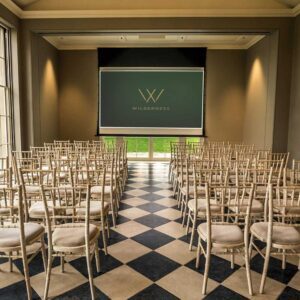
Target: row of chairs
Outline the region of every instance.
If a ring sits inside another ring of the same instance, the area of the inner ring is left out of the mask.
[[[249,265],[250,248],[254,247],[259,250],[254,242],[255,238],[267,243],[267,249],[270,248],[265,255],[265,263],[260,290],[262,294],[270,255],[276,253],[282,256],[282,265],[285,269],[285,255],[300,255],[300,233],[295,227],[299,227],[300,213],[300,187],[295,160],[291,170],[286,167],[288,155],[270,153],[266,156],[257,156],[257,151],[251,146],[243,145],[235,146],[228,143],[206,145],[202,143],[190,145],[173,143],[173,155],[170,162],[170,170],[169,177],[173,185],[174,195],[177,199],[182,213],[182,224],[186,226],[186,235],[191,229],[190,250],[192,250],[194,235],[198,232],[197,261],[195,266],[199,267],[199,257],[202,252],[206,259],[203,294],[206,293],[207,279],[212,249],[231,256],[231,266],[234,266],[234,254],[243,252],[245,259],[249,290],[249,294],[252,295],[252,288]],[[227,150],[237,149],[241,152],[248,152],[248,159],[239,160],[242,155],[229,156]],[[215,157],[207,152],[218,153]],[[274,239],[270,238],[275,231]],[[262,251],[257,251],[262,255]]]
[[[92,299],[95,298],[91,261],[95,257],[97,271],[100,272],[99,239],[102,235],[104,251],[107,255],[107,240],[110,234],[110,215],[112,216],[113,226],[116,226],[119,204],[127,178],[126,144],[105,145],[95,151],[93,145],[84,151],[79,151],[77,157],[69,157],[58,151],[66,144],[57,142],[51,146],[50,156],[45,155],[49,149],[49,145],[44,146],[47,151],[31,149],[31,156],[26,152],[13,153],[11,161],[9,159],[3,160],[3,167],[0,171],[0,249],[1,257],[8,258],[11,272],[13,268],[13,259],[22,258],[28,298],[32,297],[28,264],[38,253],[42,252],[43,262],[46,273],[44,299],[48,298],[52,266],[55,257],[60,258],[61,270],[64,273],[64,261],[66,257],[86,257]],[[52,157],[54,151],[58,152]],[[71,144],[70,149],[75,146]]]

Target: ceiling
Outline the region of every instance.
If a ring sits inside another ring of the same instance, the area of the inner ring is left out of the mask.
[[[300,0],[162,0],[140,0],[136,1],[130,0],[35,0],[1,0],[1,3],[16,14],[21,18],[79,18],[110,17],[198,17],[253,17],[257,16],[272,17],[292,17],[300,14]]]
[[[112,34],[66,35],[45,35],[43,36],[47,41],[60,50],[85,50],[96,49],[102,47],[165,47],[206,47],[209,49],[248,49],[264,37],[264,35],[252,35],[230,34],[195,34],[147,33],[132,33],[128,34]]]

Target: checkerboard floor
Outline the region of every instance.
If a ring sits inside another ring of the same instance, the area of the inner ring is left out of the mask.
[[[212,258],[208,284],[208,295],[202,296],[201,291],[204,269],[204,258],[200,259],[200,268],[195,270],[195,248],[191,253],[188,248],[189,239],[181,225],[180,213],[168,182],[168,163],[132,163],[129,167],[129,178],[120,209],[117,228],[112,228],[108,246],[109,255],[105,256],[101,250],[101,272],[97,273],[94,262],[94,281],[96,289],[96,299],[233,299],[249,299],[243,259],[237,256],[234,269],[230,268],[229,258],[214,255]],[[263,260],[257,253],[253,252],[251,264],[254,293],[253,299],[300,299],[300,275],[297,258],[288,258],[286,269],[281,270],[281,261],[276,258],[271,258],[264,296],[257,293],[262,272]],[[58,260],[54,261],[54,267],[51,280],[49,297],[56,299],[90,299],[90,293],[85,258],[66,261],[65,273],[61,273]],[[0,299],[26,299],[24,278],[22,274],[22,264],[19,259],[14,261],[15,268],[13,273],[8,273],[8,261],[0,260]],[[30,264],[30,273],[34,299],[40,299],[43,294],[45,275],[43,271],[41,256],[37,256]]]

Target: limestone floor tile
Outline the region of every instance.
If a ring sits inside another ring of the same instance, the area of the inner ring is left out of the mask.
[[[177,210],[172,208],[166,208],[168,209],[161,210],[155,213],[156,215],[166,218],[170,220],[175,220],[181,217],[181,215],[180,211]]]
[[[131,180],[135,182],[144,182],[148,180],[148,178],[140,177],[134,177],[129,180]]]
[[[189,249],[188,244],[179,240],[175,240],[155,250],[157,252],[175,261],[183,265],[194,259],[196,256],[196,252],[194,251],[189,251]]]
[[[96,278],[95,278],[94,282],[95,286],[99,288],[103,292],[110,298],[116,300],[120,300],[127,299],[132,296],[141,291],[152,284],[152,281],[142,275],[126,265],[124,265]]]
[[[11,285],[20,281],[24,280],[24,277],[18,268],[14,265],[13,266],[13,272],[9,272],[9,264],[7,261],[6,263],[2,263],[0,266],[0,288],[3,288],[7,286]]]
[[[154,193],[162,196],[169,197],[173,195],[173,191],[169,190],[161,190]]]
[[[127,184],[127,186],[135,189],[140,189],[148,186],[147,184],[141,183],[129,183],[131,184]]]
[[[130,239],[128,239],[121,242],[108,247],[108,250],[109,254],[125,264],[128,262],[133,260],[151,251],[151,249],[140,244]]]
[[[265,294],[259,294],[259,289],[261,278],[261,274],[257,273],[258,272],[251,271],[251,275],[253,290],[253,295],[250,299],[269,299],[267,300],[277,299],[285,287],[285,285],[277,281],[270,278],[266,278],[265,290]],[[243,266],[226,279],[222,284],[226,287],[246,297],[250,298],[248,290],[247,279],[246,274],[246,270]]]
[[[135,207],[136,206],[142,205],[148,203],[149,201],[136,197],[132,197],[134,198],[127,199],[122,201],[122,203],[124,203]]]
[[[137,189],[133,189],[135,190],[126,191],[126,194],[136,197],[137,197],[148,194],[149,193],[143,190]]]
[[[154,229],[156,230],[166,234],[174,238],[179,238],[185,235],[185,228],[183,228],[181,224],[180,224],[176,222],[172,221],[168,223],[160,226]]]
[[[119,213],[120,215],[130,219],[133,220],[149,214],[150,213],[146,211],[135,207],[133,207],[128,209],[122,210]]]
[[[153,186],[158,187],[164,189],[170,189],[168,188],[172,187],[172,185],[168,183],[158,183],[160,184],[156,184]]]
[[[201,293],[202,289],[203,275],[183,266],[173,272],[164,277],[155,283],[160,286],[180,299],[185,300],[197,300],[202,299],[206,296]],[[208,280],[207,293],[211,292],[215,288],[218,286],[218,283],[212,280]]]
[[[176,205],[177,205],[177,200],[176,200],[172,198],[165,198],[155,201],[157,204],[165,205],[164,206],[168,207],[172,207]]]
[[[234,263],[240,266],[244,266],[245,264],[244,255],[242,254],[235,254],[234,257]],[[231,255],[225,254],[214,254],[215,250],[212,251],[213,254],[222,258],[228,261],[231,261]],[[253,258],[257,253],[257,251],[253,250],[252,251],[251,258]]]
[[[85,277],[78,271],[69,264],[67,262],[65,265],[65,271],[63,274],[61,271],[61,267],[59,266],[52,269],[50,281],[50,285],[48,297],[51,298],[55,297],[75,288],[75,287],[79,286],[88,281],[86,277]],[[34,289],[40,297],[43,297],[45,284],[46,274],[43,272],[31,277],[31,284]]]
[[[300,271],[298,271],[291,280],[291,281],[287,284],[291,287],[299,291],[300,291]]]
[[[131,221],[127,222],[119,225],[118,224],[116,228],[113,228],[111,229],[129,238],[147,231],[151,229],[151,228],[141,224],[134,221]]]

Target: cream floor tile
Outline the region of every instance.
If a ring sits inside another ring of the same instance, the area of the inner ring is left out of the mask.
[[[200,274],[186,267],[182,266],[173,272],[167,275],[155,283],[157,284],[179,298],[183,300],[197,300],[202,299],[206,296],[201,293],[202,289],[203,275]],[[213,280],[208,280],[207,294],[214,289],[219,285]]]
[[[108,250],[109,254],[116,258],[125,264],[130,261],[139,257],[151,251],[152,250],[130,239],[128,239],[108,247]]]
[[[133,198],[127,199],[126,200],[122,200],[122,204],[123,203],[133,206],[137,206],[148,203],[150,201],[146,200],[136,197]]]
[[[128,222],[119,225],[118,224],[116,228],[113,228],[111,229],[129,238],[147,231],[152,229],[144,225],[138,223],[134,221],[130,221]]]
[[[173,192],[169,190],[161,190],[154,193],[157,194],[161,196],[169,197],[173,195]]]
[[[148,178],[140,177],[136,177],[129,179],[136,182],[143,182],[148,180]]]
[[[161,210],[155,213],[157,215],[168,219],[173,220],[177,219],[181,217],[181,215],[180,211],[177,210],[172,208],[166,208],[168,209]]]
[[[183,265],[194,259],[196,256],[196,252],[194,251],[189,251],[188,244],[179,240],[175,240],[155,250],[157,252],[175,261]]]
[[[24,280],[24,277],[17,267],[14,264],[13,267],[13,272],[9,272],[9,264],[8,262],[0,265],[0,288],[3,288],[7,286],[11,285],[20,281]]]
[[[156,230],[166,234],[175,238],[178,238],[183,236],[184,234],[185,236],[185,228],[182,227],[182,225],[176,222],[173,221],[166,224],[160,226],[154,229]]]
[[[163,189],[167,189],[171,187],[172,187],[172,185],[168,183],[159,183],[161,184],[156,184],[153,186],[158,187]]]
[[[265,294],[259,294],[259,289],[261,278],[261,274],[257,273],[258,272],[251,271],[251,275],[253,290],[253,295],[250,299],[266,299],[270,300],[275,299],[279,296],[285,287],[285,285],[277,281],[270,278],[266,278],[265,290]],[[248,287],[247,282],[246,271],[244,267],[242,267],[226,279],[222,284],[226,287],[244,296],[249,298]]]
[[[132,219],[132,220],[149,214],[150,213],[146,211],[135,207],[127,209],[126,209],[119,212],[119,214],[127,218]]]
[[[71,264],[65,263],[65,272],[61,274],[61,267],[59,266],[52,269],[49,292],[48,296],[51,298],[62,294],[78,286],[79,286],[88,281],[82,274],[70,265]],[[44,292],[45,280],[46,276],[44,272],[31,277],[31,284],[34,289],[40,297],[43,297]]]
[[[138,189],[143,188],[148,186],[148,185],[141,183],[133,183],[126,185],[129,187],[135,188],[133,189]]]
[[[144,276],[125,265],[115,269],[99,277],[95,278],[94,282],[95,286],[102,290],[106,295],[112,299],[117,300],[122,300],[127,299],[152,284],[152,282]]]
[[[300,272],[298,269],[298,272],[297,272],[289,283],[288,285],[293,288],[300,291]]]
[[[172,207],[176,205],[177,205],[177,201],[171,198],[165,198],[155,201],[155,203],[163,205],[167,207]]]
[[[126,194],[136,197],[137,197],[148,194],[148,192],[138,189],[133,189],[135,190],[126,191]]]

